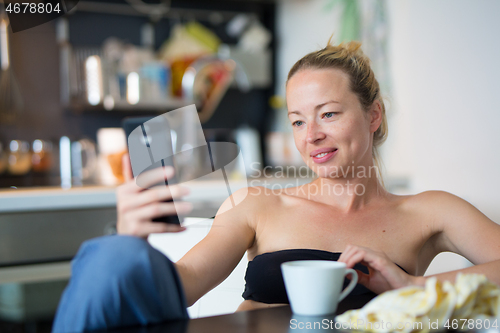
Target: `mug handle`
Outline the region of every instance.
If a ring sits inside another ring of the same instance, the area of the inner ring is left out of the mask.
[[[339,297],[339,298],[338,302],[342,301],[352,290],[356,285],[358,280],[358,276],[356,271],[354,269],[348,268],[350,269],[346,269],[345,272],[344,277],[349,274],[352,274],[352,276],[351,280],[349,284],[342,292]]]

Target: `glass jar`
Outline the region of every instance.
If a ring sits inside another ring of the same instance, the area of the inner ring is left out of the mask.
[[[28,142],[20,140],[12,140],[9,145],[10,153],[8,159],[8,170],[10,174],[17,175],[25,175],[30,171],[31,167],[31,157],[30,146]]]
[[[33,153],[31,158],[32,166],[32,171],[39,173],[44,173],[50,171],[52,164],[53,155],[52,152],[52,143],[47,141],[37,139],[33,141],[32,145],[32,149]]]

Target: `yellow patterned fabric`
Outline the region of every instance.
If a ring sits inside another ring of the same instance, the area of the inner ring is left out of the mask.
[[[379,295],[360,309],[348,311],[336,317],[336,321],[345,328],[374,332],[429,332],[449,328],[466,330],[483,324],[494,325],[498,324],[497,318],[500,314],[500,287],[489,281],[484,275],[470,274],[458,274],[454,285],[450,281],[441,282],[434,278],[427,279],[425,287],[411,286],[386,292]]]

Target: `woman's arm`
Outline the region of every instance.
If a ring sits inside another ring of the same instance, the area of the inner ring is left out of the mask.
[[[500,285],[500,226],[492,221],[467,201],[449,193],[440,191],[430,191],[421,194],[429,209],[427,214],[434,216],[436,227],[441,231],[435,239],[435,246],[437,252],[449,251],[462,255],[472,262],[476,266],[448,272],[434,275],[440,279],[454,281],[456,276],[459,272],[484,274],[490,281]],[[424,279],[420,279],[421,284]]]
[[[222,204],[207,236],[175,264],[181,279],[189,306],[225,279],[237,265],[246,251],[252,245],[255,235],[253,224],[253,215],[261,209],[264,202],[259,202],[258,189],[245,188],[236,192]],[[117,189],[118,233],[136,236],[146,239],[150,233],[179,232],[186,229],[177,225],[153,222],[154,218],[179,212],[184,214],[190,211],[189,203],[174,203],[165,201],[174,198],[179,198],[188,193],[187,189],[179,185],[167,186],[160,186],[146,190],[144,188],[171,178],[173,174],[173,169],[168,167],[155,169],[141,175],[142,187],[138,186],[132,176],[131,167],[127,156],[124,156],[124,174],[127,182]]]
[[[236,192],[222,204],[207,236],[194,247],[175,264],[183,284],[188,306],[194,304],[199,298],[222,282],[234,269],[238,264],[248,248],[253,244],[255,236],[254,217],[259,208],[258,199],[253,188],[244,188]],[[233,207],[234,202],[240,203]]]
[[[432,224],[437,236],[430,239],[431,243],[425,245],[430,247],[433,251],[422,251],[434,256],[442,252],[448,251],[462,255],[471,261],[475,266],[434,275],[441,280],[448,280],[454,282],[458,273],[472,273],[483,274],[494,283],[500,285],[500,226],[493,222],[468,202],[447,192],[435,191],[428,191],[415,196],[415,208],[419,211],[418,216],[426,223]],[[427,277],[409,275],[399,268],[383,253],[359,246],[349,245],[338,260],[346,263],[347,267],[353,267],[357,262],[368,266],[369,274],[358,272],[360,283],[377,293],[410,285],[424,285]]]

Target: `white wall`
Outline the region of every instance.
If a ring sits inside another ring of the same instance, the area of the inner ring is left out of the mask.
[[[277,15],[277,36],[278,40],[277,69],[277,77],[278,93],[284,96],[285,92],[285,83],[288,72],[295,62],[308,53],[319,49],[325,46],[329,38],[337,28],[340,14],[338,10],[326,11],[325,8],[327,1],[321,0],[283,0],[278,2]]]
[[[500,104],[497,97],[500,93],[500,44],[497,39],[500,28],[500,0],[387,0],[389,24],[389,61],[392,78],[392,91],[389,97],[389,138],[383,148],[383,158],[388,176],[409,176],[412,185],[410,191],[414,193],[434,189],[449,191],[469,201],[494,221],[500,222],[499,192],[500,188],[500,153],[497,147],[500,143]],[[284,93],[284,84],[289,68],[302,56],[325,45],[332,32],[338,35],[339,11],[324,11],[327,0],[282,0],[278,8],[278,74],[279,92]],[[446,269],[447,258],[437,265]]]
[[[411,174],[412,191],[417,192],[433,189],[446,190],[467,200],[496,222],[500,222],[500,209],[497,192],[500,187],[500,157],[497,146],[500,142],[500,132],[497,125],[500,121],[500,108],[496,97],[500,92],[500,65],[496,62],[500,57],[500,46],[497,35],[500,30],[500,2],[492,0],[417,0],[388,0],[391,23],[390,54],[391,70],[393,74],[393,104],[390,125],[392,132],[385,148],[384,157],[389,174]],[[437,257],[427,272],[431,274],[469,264],[464,259],[446,254]]]
[[[497,40],[500,29],[500,2],[493,0],[389,0],[389,6],[392,31],[390,52],[393,77],[393,115],[390,126],[392,131],[385,154],[385,161],[389,173],[411,174],[415,191],[434,189],[446,190],[468,200],[491,218],[500,222],[500,208],[498,194],[500,187],[500,155],[498,147],[500,140],[500,105],[497,97],[500,93],[500,45]]]

